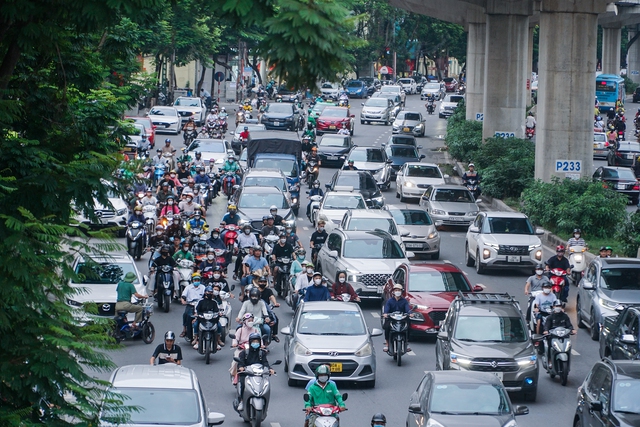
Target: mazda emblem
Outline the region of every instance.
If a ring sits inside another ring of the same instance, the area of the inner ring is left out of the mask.
[[[329,351],[328,355],[331,356],[335,357],[339,355],[339,353],[334,351],[330,352]]]
[[[498,364],[495,360],[490,363],[491,367],[495,369],[496,367],[497,369]]]
[[[109,304],[103,304],[102,306],[102,310],[106,312],[110,311],[111,307],[111,305]]]

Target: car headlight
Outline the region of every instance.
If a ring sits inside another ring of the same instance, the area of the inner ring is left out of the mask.
[[[442,424],[435,420],[431,418],[429,418],[427,422],[425,427],[444,427]]]
[[[127,211],[127,208],[121,208],[123,209],[118,209],[116,212],[116,213],[118,216],[123,215],[125,215]]]
[[[383,196],[378,196],[380,197],[374,197],[370,200],[376,201],[374,202],[382,203],[384,199],[383,200]]]
[[[405,186],[408,187],[413,187],[416,185],[412,182],[408,181],[406,183],[405,181]]]
[[[503,427],[517,427],[517,423],[516,420],[511,420],[507,422]]]
[[[450,362],[457,365],[465,367],[470,365],[471,361],[471,359],[463,356],[458,355],[455,353],[450,353]]]
[[[537,251],[536,252],[534,255],[535,259],[538,260],[542,260],[542,251],[541,249]]]
[[[304,356],[308,356],[313,354],[310,350],[301,344],[297,342],[296,343],[294,347],[294,354]]]
[[[423,311],[427,311],[430,307],[426,305],[415,305],[415,309]]]
[[[466,215],[467,216],[476,216],[478,213],[478,211],[469,211],[471,212],[467,212]]]
[[[622,305],[618,303],[601,297],[598,300],[599,305],[609,309],[616,310],[623,308],[623,306]]]
[[[216,165],[222,165],[225,161],[225,159],[219,158],[220,159],[216,159],[215,162]]]
[[[446,212],[443,210],[434,209],[430,212],[434,215],[446,215]]]
[[[528,366],[535,365],[537,361],[537,357],[535,354],[530,356],[520,358],[516,358],[516,362],[517,362],[519,366],[523,367]]]
[[[68,305],[74,307],[79,308],[83,307],[83,304],[80,302],[67,298],[66,302],[67,302]]]
[[[413,128],[416,129],[422,129],[423,125],[423,123],[422,125],[421,123],[417,125]]]
[[[367,343],[357,350],[354,354],[355,356],[359,357],[363,357],[370,356],[372,353],[372,346],[367,341]]]
[[[287,117],[285,120],[288,122],[291,122],[295,119],[292,117]]]
[[[433,239],[437,237],[439,236],[437,235],[439,235],[437,231],[435,231],[433,232],[428,235],[428,239]]]

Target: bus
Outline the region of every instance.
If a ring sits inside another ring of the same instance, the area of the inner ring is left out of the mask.
[[[601,74],[596,77],[596,91],[595,95],[598,101],[601,113],[607,111],[615,107],[616,100],[620,99],[624,107],[625,95],[626,97],[624,80],[621,76],[606,74]]]

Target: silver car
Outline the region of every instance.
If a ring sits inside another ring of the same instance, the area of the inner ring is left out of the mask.
[[[181,124],[181,120],[177,110],[171,106],[153,106],[147,115],[151,120],[153,125],[156,126],[155,133],[165,133],[163,132],[179,134],[182,128]]]
[[[360,116],[360,120],[361,124],[376,122],[380,122],[389,125],[393,117],[393,113],[395,105],[392,99],[388,98],[371,98],[362,104],[363,107]]]
[[[354,160],[354,165],[358,170],[369,171],[374,178],[381,191],[389,190],[391,182],[391,161],[387,157],[384,149],[375,147],[354,147],[349,154],[345,163],[346,166],[350,160]]]
[[[412,111],[401,111],[396,117],[392,125],[392,133],[397,134],[401,133],[406,134],[411,134],[417,137],[425,137],[425,120],[420,112]]]
[[[476,200],[468,189],[459,185],[435,185],[426,189],[419,203],[430,215],[435,222],[437,226],[445,225],[450,226],[469,226],[474,220],[479,211],[477,204],[481,200]]]
[[[414,206],[408,206],[388,205],[384,207],[390,212],[399,228],[407,232],[402,234],[402,239],[405,249],[413,252],[416,257],[429,257],[434,260],[439,259],[441,243],[441,238],[437,230],[434,222],[427,212]]]
[[[382,335],[382,330],[376,328],[368,330],[360,307],[354,303],[333,301],[304,302],[299,306],[289,326],[282,328],[281,333],[286,336],[284,347],[285,370],[288,375],[288,386],[294,386],[300,383],[306,384],[310,379],[315,378],[315,369],[321,365],[329,365],[333,381],[355,381],[374,388],[376,379],[376,358],[372,337]]]
[[[445,95],[445,89],[443,84],[438,82],[429,82],[431,83],[426,83],[422,89],[421,94],[421,100],[424,100],[432,96],[438,101],[443,99]]]

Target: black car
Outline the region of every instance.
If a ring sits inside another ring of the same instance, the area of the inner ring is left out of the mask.
[[[627,167],[615,167],[609,166],[607,167],[598,167],[593,175],[593,180],[595,181],[602,182],[610,188],[629,197],[633,204],[637,206],[640,195],[640,186],[632,169]]]
[[[410,162],[419,162],[426,157],[424,154],[419,154],[416,146],[394,144],[385,146],[385,151],[387,156],[391,161],[392,173],[391,178],[395,179],[399,170],[400,170],[405,163]]]
[[[416,137],[410,134],[393,134],[388,138],[387,144],[392,145],[390,144],[401,145],[408,145],[412,146],[417,147],[417,142]]]
[[[633,166],[636,158],[640,156],[640,143],[632,141],[620,141],[616,149],[610,149],[607,156],[607,166]]]
[[[640,87],[637,87],[634,92],[632,101],[633,103],[637,103],[640,102]]]
[[[366,203],[369,208],[381,208],[384,204],[384,199],[374,177],[367,171],[340,170],[334,174],[330,182],[326,184],[326,188],[332,191],[339,191],[347,186],[351,190],[359,191],[364,198]]]
[[[577,397],[577,405],[573,423],[573,427],[605,426],[634,427],[640,425],[640,368],[640,364],[636,361],[613,361],[606,358],[595,364],[578,390]]]
[[[341,166],[344,162],[347,154],[353,147],[352,137],[348,135],[332,134],[326,134],[317,143],[318,154],[321,160],[323,166],[330,166],[328,165]]]
[[[295,103],[299,101],[300,99],[300,95],[299,91],[289,88],[285,86],[280,86],[280,88],[278,88],[277,95],[281,96],[282,102],[286,102]]]
[[[481,372],[427,371],[425,375],[410,399],[406,427],[447,426],[516,426],[515,416],[529,414],[527,406],[513,406],[503,384],[497,376],[487,372]]]
[[[260,120],[267,130],[291,130],[289,131],[301,130],[304,125],[304,119],[302,119],[298,110],[295,105],[282,103],[269,103],[266,108],[265,111]]]

